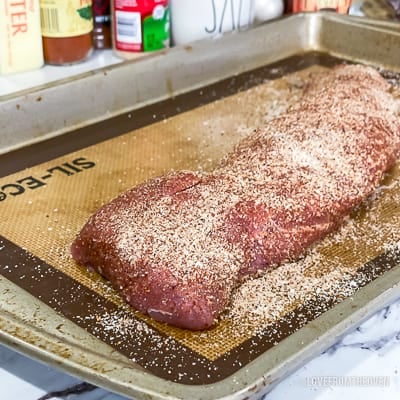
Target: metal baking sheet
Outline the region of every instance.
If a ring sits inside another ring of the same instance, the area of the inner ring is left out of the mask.
[[[98,320],[91,316],[110,315],[110,309],[117,308],[119,328],[130,321],[132,311],[123,308],[110,290],[109,296],[104,295],[104,288],[97,290],[97,278],[83,273],[81,282],[57,265],[62,256],[52,257],[48,241],[54,227],[61,217],[60,209],[52,207],[39,218],[46,231],[28,235],[35,243],[9,239],[16,232],[30,232],[32,225],[21,214],[7,217],[15,226],[4,226],[0,243],[0,263],[2,274],[0,285],[1,306],[0,325],[2,341],[14,348],[116,392],[136,398],[244,398],[260,396],[285,376],[334,342],[347,330],[400,295],[400,272],[397,253],[376,255],[367,264],[367,275],[372,271],[368,284],[349,298],[332,307],[317,318],[312,313],[307,316],[309,322],[294,332],[289,329],[276,345],[267,341],[265,336],[245,340],[216,356],[202,354],[201,344],[196,346],[196,338],[185,332],[174,332],[141,317],[133,336],[120,335],[117,341],[110,340],[110,335],[98,330]],[[155,128],[203,110],[207,110],[222,99],[241,94],[267,80],[279,79],[293,72],[315,66],[327,67],[342,60],[365,62],[394,71],[399,71],[394,52],[400,42],[399,34],[385,26],[377,27],[330,15],[312,14],[291,17],[239,35],[231,35],[214,42],[194,44],[191,48],[178,49],[128,65],[131,70],[144,68],[142,63],[159,68],[160,79],[165,79],[173,65],[181,70],[183,82],[190,74],[190,82],[187,86],[177,79],[179,90],[168,84],[168,93],[149,97],[133,106],[116,107],[113,118],[90,126],[90,117],[82,123],[85,127],[60,135],[61,131],[43,130],[54,139],[28,146],[20,136],[19,150],[5,152],[1,158],[4,185],[28,185],[28,189],[38,189],[45,180],[50,179],[48,186],[60,185],[58,197],[73,197],[74,192],[57,174],[74,180],[81,179],[81,196],[90,181],[87,174],[93,154],[110,151],[112,158],[119,158],[118,146],[124,146],[130,140],[151,140],[151,133],[163,131]],[[35,190],[28,190],[23,196],[10,196],[0,204],[9,216],[9,200],[23,202],[16,212],[30,214],[29,206],[46,200]],[[256,43],[268,41],[273,30],[278,36],[282,52],[271,50],[273,57],[266,57],[263,46],[246,51],[246,46],[255,34],[264,38]],[[180,358],[178,364],[165,357],[154,343],[143,343],[157,336],[169,344]],[[229,64],[233,56],[212,52],[232,45],[235,39],[235,48],[245,51],[240,56],[241,66]],[[49,88],[42,88],[40,103],[51,91],[61,96],[77,82],[72,81]],[[83,104],[98,87],[92,77],[82,77],[76,81],[87,84],[88,91],[80,97]],[[331,33],[345,30],[354,39],[341,42],[337,37],[331,42],[326,41]],[[173,51],[193,53],[188,66],[181,65]],[[297,47],[286,41],[291,39],[287,32],[293,29],[304,34],[297,39]],[[110,193],[101,191],[88,207],[93,207]],[[124,66],[113,68],[115,82],[124,75]],[[125,179],[120,168],[114,188],[122,188]],[[202,73],[197,76],[191,75],[196,64],[202,61]],[[366,37],[376,44],[376,48],[362,49]],[[201,153],[206,160],[213,152],[211,136],[208,150]],[[155,145],[151,154],[161,159],[162,149]],[[381,50],[380,39],[393,46]],[[114,100],[119,94],[117,87],[109,93]],[[193,364],[198,366],[194,375],[187,374]],[[141,164],[144,179],[151,172]],[[65,123],[68,131],[78,127],[73,123]],[[226,69],[215,71],[215,64],[224,65]],[[358,39],[358,48],[346,47]],[[102,106],[94,110],[100,120]],[[28,226],[16,227],[22,218]],[[146,93],[136,82],[137,93]],[[103,182],[108,175],[106,169],[101,176]],[[172,166],[168,158],[164,167]],[[289,323],[296,322],[296,314]]]

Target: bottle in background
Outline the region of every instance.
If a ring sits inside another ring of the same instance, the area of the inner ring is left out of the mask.
[[[112,37],[114,50],[117,56],[127,59],[134,58],[144,53],[163,49],[169,47],[170,41],[170,17],[168,0],[139,0],[133,1],[111,0],[112,8],[112,18],[113,32]]]
[[[38,0],[25,1],[7,0],[0,1],[0,74],[7,74],[40,68],[43,64],[43,56],[41,36],[39,2]]]
[[[93,17],[94,21],[93,38],[93,45],[95,49],[104,49],[112,47],[111,34],[111,25],[110,4],[110,0],[93,0]]]
[[[60,65],[66,65],[71,64],[85,60],[91,53],[93,48],[92,41],[93,21],[92,4],[92,0],[40,0],[41,16],[41,23],[43,43],[44,59],[47,64]]]

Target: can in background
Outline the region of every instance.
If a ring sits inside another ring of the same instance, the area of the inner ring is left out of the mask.
[[[125,59],[133,58],[144,53],[163,49],[169,47],[170,43],[170,16],[168,0],[112,0],[112,31],[113,47],[116,55]]]
[[[39,0],[31,0],[31,2],[10,0],[2,0],[0,3],[0,74],[8,74],[40,68],[44,64],[43,55],[41,34]]]

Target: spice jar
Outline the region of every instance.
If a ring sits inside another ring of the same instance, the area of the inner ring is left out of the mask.
[[[92,12],[92,0],[40,0],[42,34],[44,58],[46,63],[56,65],[60,65],[71,64],[85,60],[91,54],[93,46],[92,43],[93,19]]]
[[[110,4],[110,0],[93,0],[93,17],[94,21],[93,38],[93,45],[95,49],[103,49],[112,47],[111,36],[111,27]]]

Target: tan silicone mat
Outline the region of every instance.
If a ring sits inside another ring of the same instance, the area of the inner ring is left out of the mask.
[[[276,80],[262,81],[256,86],[200,107],[11,175],[0,180],[0,234],[37,257],[114,303],[125,312],[126,306],[115,291],[100,277],[75,264],[69,254],[69,245],[87,219],[97,208],[122,192],[148,178],[173,169],[211,169],[241,137],[284,110],[297,99],[310,72],[324,69],[315,65],[305,70],[290,74]],[[254,336],[264,333],[272,326],[277,339],[282,336],[279,332],[280,321],[292,311],[310,304],[319,304],[313,312],[314,317],[342,299],[347,297],[385,270],[368,271],[364,266],[384,252],[396,251],[400,236],[400,188],[399,171],[396,167],[386,179],[383,187],[376,196],[359,209],[338,233],[329,237],[310,251],[304,259],[281,267],[263,277],[244,284],[234,295],[229,309],[215,328],[202,332],[190,332],[158,323],[131,310],[128,312],[210,361],[218,359]],[[128,324],[125,313],[123,321],[116,315],[105,314],[92,316],[106,330],[109,323]]]

